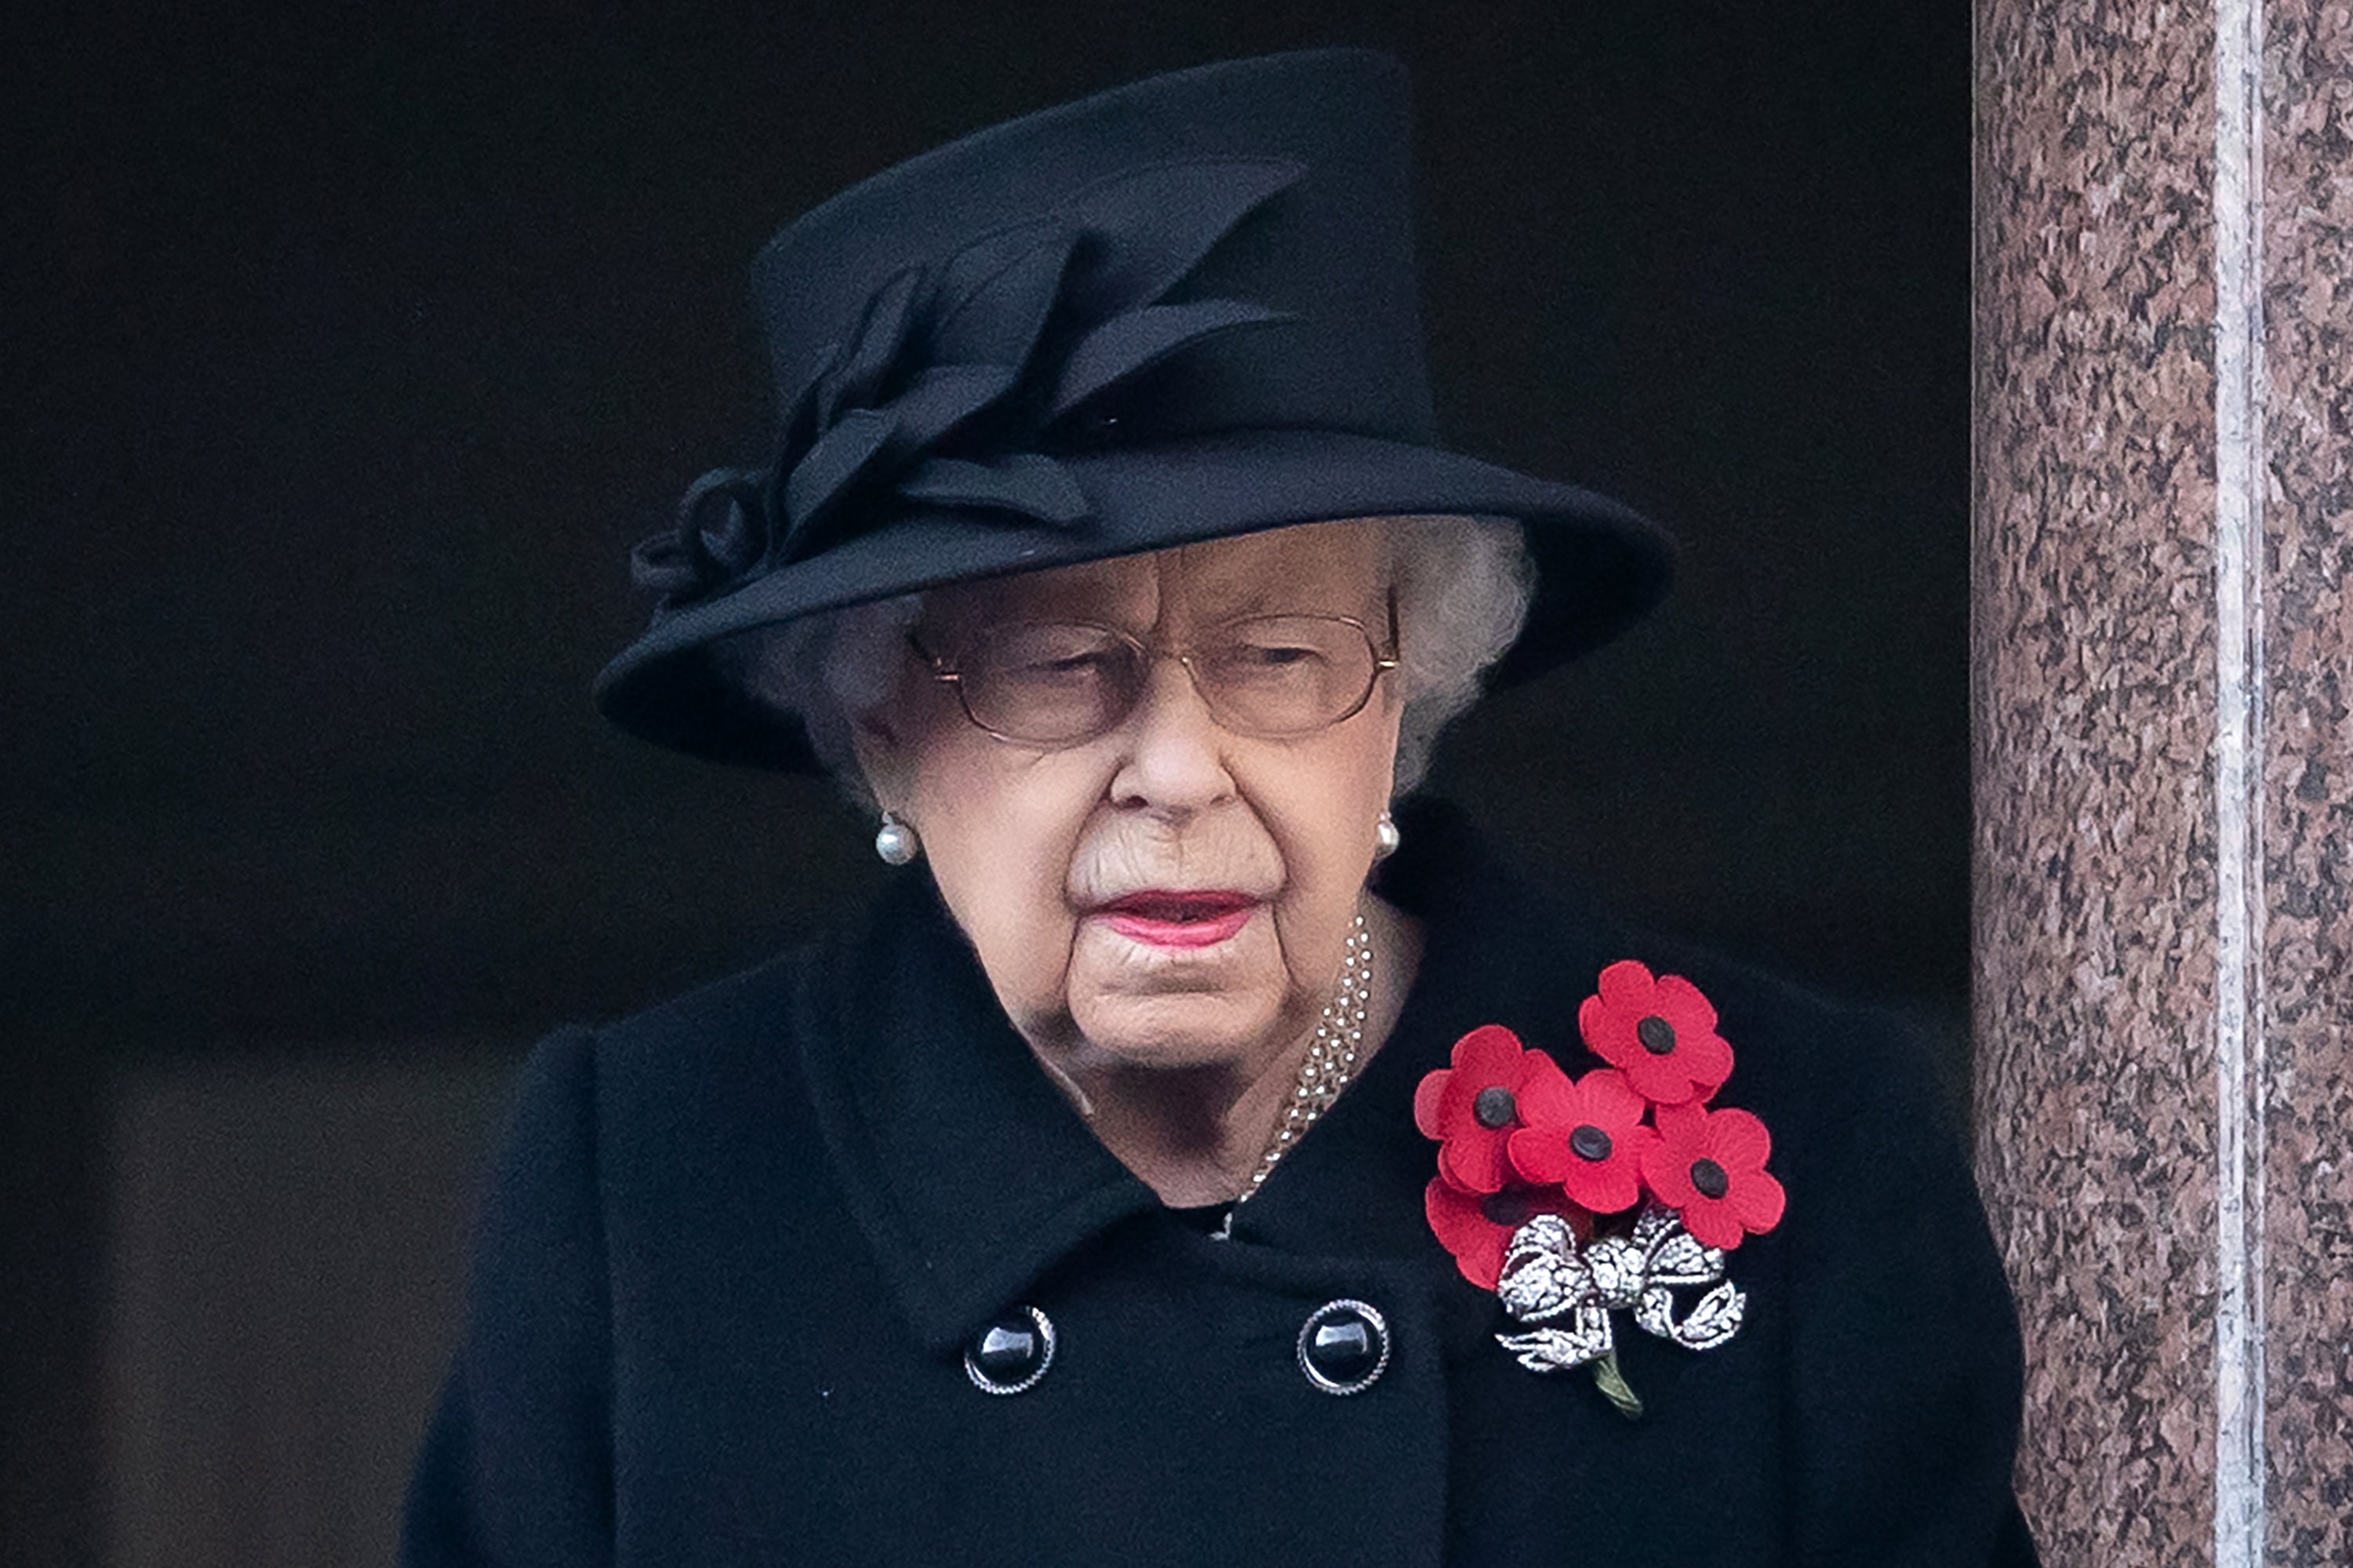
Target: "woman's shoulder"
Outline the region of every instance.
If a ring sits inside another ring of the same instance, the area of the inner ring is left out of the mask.
[[[873,900],[846,907],[834,926],[748,967],[618,1017],[561,1026],[538,1042],[520,1075],[514,1099],[523,1120],[533,1104],[570,1105],[593,1118],[596,1141],[607,1156],[650,1149],[660,1140],[693,1139],[714,1144],[740,1131],[771,1138],[780,1119],[803,1120],[875,1030],[876,1019],[913,989],[932,987],[943,967],[933,900],[923,887],[902,882]]]
[[[507,1164],[546,1165],[565,1160],[599,1172],[607,1197],[637,1171],[673,1165],[683,1150],[728,1139],[732,1128],[752,1128],[798,1104],[799,1036],[808,975],[821,962],[818,944],[807,944],[618,1017],[563,1024],[541,1037],[529,1052],[509,1093],[504,1144]]]
[[[1939,1117],[1950,1120],[1963,1109],[1957,1086],[1940,1068],[1926,1014],[1893,1004],[1839,993],[1684,939],[1654,936],[1636,939],[1656,956],[1661,971],[1681,974],[1700,989],[1716,1011],[1725,1037],[1737,1047],[1744,1036],[1752,1047],[1739,1065],[1739,1082],[1787,1079],[1823,1108],[1847,1107],[1858,1099],[1929,1102]]]
[[[697,1061],[719,1062],[747,1050],[773,1056],[810,1025],[812,1009],[831,1011],[890,942],[890,932],[904,916],[894,906],[902,900],[887,896],[873,904],[852,904],[833,924],[753,963],[618,1016],[563,1026],[541,1043],[540,1050],[552,1054],[586,1053],[600,1070],[676,1072]]]
[[[1439,962],[1429,979],[1449,993],[1472,992],[1535,1025],[1540,1043],[1577,1054],[1577,1013],[1609,968],[1634,963],[1654,977],[1676,976],[1700,991],[1738,1058],[1735,1085],[1787,1084],[1818,1104],[1834,1104],[1862,1087],[1883,1100],[1891,1087],[1958,1106],[1940,1085],[1920,1020],[1895,1007],[1845,996],[1698,941],[1624,917],[1602,895],[1565,877],[1537,874],[1495,848],[1459,810],[1440,802],[1417,802],[1406,824],[1421,851],[1385,876],[1383,890],[1422,920]]]

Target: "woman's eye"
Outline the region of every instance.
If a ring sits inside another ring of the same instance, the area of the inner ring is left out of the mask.
[[[1079,653],[1049,658],[1034,659],[1010,668],[1005,673],[1016,680],[1075,680],[1099,675],[1109,667],[1108,656],[1102,653]]]
[[[1216,652],[1209,663],[1223,679],[1240,681],[1293,680],[1318,673],[1327,662],[1322,651],[1312,646],[1283,642],[1249,642],[1233,644]]]
[[[1115,678],[1129,656],[1125,649],[1080,629],[1053,629],[1032,635],[1005,640],[986,665],[990,674],[1011,684],[1045,688],[1071,688],[1102,683]]]

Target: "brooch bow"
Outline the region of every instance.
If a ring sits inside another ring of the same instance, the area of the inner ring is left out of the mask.
[[[1513,1319],[1537,1327],[1531,1332],[1497,1337],[1532,1372],[1566,1371],[1598,1361],[1615,1351],[1611,1311],[1630,1307],[1639,1328],[1691,1350],[1710,1350],[1730,1340],[1743,1322],[1746,1295],[1725,1280],[1725,1254],[1693,1238],[1672,1211],[1653,1203],[1643,1210],[1630,1237],[1599,1236],[1580,1248],[1574,1232],[1557,1214],[1538,1214],[1514,1233],[1498,1283],[1498,1296]],[[1714,1286],[1686,1317],[1674,1318],[1674,1287]]]
[[[1725,1280],[1727,1252],[1778,1225],[1786,1195],[1767,1167],[1771,1143],[1763,1123],[1746,1111],[1706,1105],[1731,1074],[1733,1053],[1718,1033],[1715,1008],[1688,981],[1627,961],[1610,965],[1579,1012],[1579,1033],[1604,1062],[1574,1081],[1544,1052],[1525,1049],[1511,1031],[1491,1023],[1457,1041],[1450,1067],[1427,1075],[1415,1096],[1416,1124],[1441,1146],[1424,1202],[1432,1228],[1471,1282],[1492,1290],[1525,1331],[1496,1336],[1523,1365],[1540,1373],[1590,1366],[1600,1391],[1630,1417],[1642,1407],[1619,1371],[1613,1312],[1629,1308],[1642,1330],[1692,1351],[1714,1350],[1735,1337],[1746,1313],[1746,1295]],[[1677,1317],[1675,1290],[1709,1287],[1687,1314]]]
[[[715,469],[696,481],[681,502],[675,529],[642,542],[632,556],[633,577],[668,610],[728,590],[774,568],[807,558],[874,525],[880,499],[965,509],[1011,522],[1070,527],[1092,515],[1089,501],[1055,454],[1117,426],[1105,395],[1179,353],[1235,328],[1282,321],[1288,313],[1235,298],[1166,299],[1243,218],[1306,173],[1296,160],[1234,157],[1183,160],[1130,169],[1087,188],[1049,215],[990,233],[936,262],[894,271],[868,296],[847,336],[827,346],[786,398],[776,457],[760,469]]]

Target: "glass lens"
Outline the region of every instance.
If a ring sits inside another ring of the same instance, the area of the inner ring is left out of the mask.
[[[1142,685],[1143,660],[1139,650],[1109,629],[1086,624],[1029,622],[993,628],[980,635],[960,661],[962,692],[969,715],[984,728],[1016,739],[1050,745],[1087,739],[1113,726],[1131,707]]]
[[[1132,712],[1146,683],[1152,655],[1136,641],[1113,629],[1083,622],[1019,622],[987,629],[954,662],[959,693],[968,715],[984,729],[1014,740],[1046,746],[1082,744],[1115,727]],[[1236,733],[1275,739],[1305,736],[1346,718],[1363,707],[1378,674],[1378,657],[1365,629],[1347,620],[1313,615],[1247,618],[1211,628],[1184,659],[1197,688],[1217,722]]]
[[[1377,673],[1377,655],[1364,630],[1341,619],[1309,616],[1272,616],[1239,620],[1213,629],[1190,658],[1196,680],[1219,721],[1238,732],[1271,738],[1313,733],[1356,712],[1368,696]]]

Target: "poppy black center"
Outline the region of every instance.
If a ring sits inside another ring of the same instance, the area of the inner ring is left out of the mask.
[[[1481,1203],[1482,1215],[1491,1223],[1514,1230],[1528,1221],[1538,1211],[1528,1193],[1506,1190],[1485,1197]]]
[[[1676,1033],[1672,1024],[1662,1017],[1652,1015],[1642,1018],[1636,1026],[1637,1038],[1643,1048],[1653,1055],[1670,1054],[1676,1047]]]
[[[1491,1129],[1499,1129],[1511,1124],[1516,1114],[1515,1101],[1510,1091],[1498,1086],[1490,1086],[1480,1090],[1475,1097],[1472,1107],[1475,1120],[1482,1127]]]
[[[1724,1198],[1730,1185],[1727,1174],[1720,1165],[1711,1159],[1703,1158],[1693,1162],[1688,1171],[1693,1186],[1702,1196],[1713,1200]]]
[[[1568,1141],[1570,1150],[1580,1159],[1589,1161],[1600,1161],[1608,1159],[1612,1151],[1612,1140],[1605,1130],[1592,1125],[1580,1125],[1571,1132]]]

